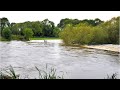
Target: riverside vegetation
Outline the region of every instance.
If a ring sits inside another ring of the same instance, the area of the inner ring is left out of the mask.
[[[60,34],[60,36],[63,40],[65,44],[70,45],[79,44],[77,45],[92,44],[119,44],[119,19],[120,17],[115,17],[117,18],[112,18],[112,19],[103,23],[101,23],[97,25],[94,26],[88,23],[80,23],[76,25],[69,24],[65,26]],[[98,20],[97,22],[99,22]]]
[[[44,39],[49,37],[50,38],[60,38],[64,41],[65,45],[74,45],[95,44],[119,44],[119,19],[120,17],[113,17],[112,19],[105,22],[100,20],[100,19],[91,20],[85,19],[86,20],[71,19],[65,18],[67,19],[62,19],[58,25],[56,26],[55,27],[54,22],[50,21],[47,19],[46,19],[42,21],[37,21],[31,22],[29,21],[21,23],[10,23],[8,19],[6,18],[2,18],[0,19],[1,23],[0,28],[0,40],[3,41],[17,40],[28,41],[32,39],[35,40],[38,38],[44,38]],[[35,67],[38,72],[40,80],[41,79],[51,79],[64,78],[56,75],[56,71],[55,69],[51,69],[51,71],[47,73],[44,70],[42,75],[40,70],[36,67]],[[19,76],[18,74],[17,76],[12,66],[11,68],[10,66],[9,71],[4,70],[8,74],[1,72],[0,77],[0,79],[20,79]],[[116,74],[111,75],[113,76],[108,76],[108,79],[116,79]]]
[[[35,67],[38,72],[38,78],[33,78],[36,79],[63,79],[63,76],[58,76],[56,72],[56,69],[54,68],[50,68],[50,70],[48,73],[48,69],[46,64],[46,70],[41,70],[37,67]],[[0,79],[21,79],[23,78],[20,78],[20,74],[16,74],[16,73],[12,66],[11,66],[6,70],[4,70],[0,72]],[[29,78],[30,77],[26,78],[29,79]]]
[[[34,40],[42,38],[48,38],[46,37],[53,38],[59,38],[63,39],[64,43],[67,45],[72,45],[77,44],[81,45],[86,44],[119,44],[119,19],[120,17],[113,17],[112,19],[105,22],[100,20],[101,19],[96,18],[95,20],[87,19],[82,20],[74,19],[64,18],[66,19],[61,19],[59,24],[56,27],[54,23],[55,22],[50,21],[47,19],[46,19],[42,21],[37,21],[31,22],[29,21],[21,23],[10,23],[8,19],[4,17],[5,18],[1,18],[1,24],[0,28],[1,28],[0,32],[1,36],[0,39],[3,40],[27,40],[27,41],[31,39],[31,38]]]
[[[38,78],[37,79],[64,79],[64,77],[62,76],[58,76],[56,72],[56,69],[55,68],[51,68],[49,72],[47,71],[45,71],[41,70],[36,67],[35,67],[38,72]],[[0,79],[23,79],[21,78],[20,78],[20,74],[16,74],[16,73],[11,65],[8,70],[3,70],[5,71],[4,74],[1,70],[0,75]],[[107,78],[103,78],[106,79],[117,79],[117,73],[113,73],[112,75],[107,75]],[[29,78],[30,77],[26,78],[29,79]],[[45,69],[47,70],[47,68]],[[33,78],[35,79],[37,78]],[[5,72],[6,72],[6,73],[5,74]]]

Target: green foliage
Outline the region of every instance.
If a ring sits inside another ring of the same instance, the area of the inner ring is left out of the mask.
[[[12,35],[11,38],[13,40],[20,40],[24,41],[25,40],[24,36],[18,35]]]
[[[75,44],[81,44],[79,45],[84,44],[89,44],[91,42],[93,34],[92,31],[92,26],[89,25],[85,23],[84,24],[80,24],[74,27],[71,25],[70,24],[66,26],[60,34],[60,36],[63,40],[65,43],[66,44],[70,44],[68,45]]]
[[[12,34],[10,29],[8,28],[10,27],[7,27],[3,29],[2,34],[3,38],[8,39],[6,40],[11,40],[11,36]]]
[[[43,31],[43,35],[41,36],[46,37],[53,37],[54,35],[53,36],[54,31],[53,31],[55,27],[54,23],[53,22],[48,20],[49,19],[46,19],[42,21],[43,28],[42,33]]]
[[[1,23],[0,28],[0,35],[3,36],[2,32],[4,28],[11,26],[10,25],[9,20],[7,18],[3,17],[4,18],[0,18],[0,25]]]
[[[26,40],[30,40],[30,39],[33,35],[34,34],[32,30],[33,29],[27,28],[26,27],[23,31],[24,36]]]
[[[20,28],[19,24],[12,24],[11,26],[11,30],[13,35],[20,35]]]
[[[96,26],[104,22],[102,21],[98,18],[94,19],[95,20],[89,19],[91,20],[86,19],[82,20],[74,19],[64,18],[66,19],[61,19],[59,24],[57,25],[59,28],[63,28],[68,24],[72,24],[74,26],[81,23],[88,23],[89,25]]]
[[[62,30],[60,34],[60,38],[63,39],[64,43],[69,45],[76,44],[81,44],[79,45],[88,44],[104,44],[108,43],[117,44],[119,43],[119,17],[115,17],[117,18],[112,18],[112,19],[104,23],[100,23],[99,25],[93,26],[95,25],[90,25],[88,22],[84,23],[80,23],[76,25],[71,24],[67,24]],[[95,22],[100,22],[99,19],[94,19],[97,21]]]
[[[73,29],[72,25],[68,24],[61,32],[59,35],[62,40],[63,38],[64,43],[68,45],[68,44],[72,44],[72,43],[74,39],[74,34],[72,34]]]
[[[43,27],[41,23],[39,22],[35,22],[31,23],[32,25],[32,27],[31,27],[34,33],[34,37],[35,36],[39,37],[42,36],[42,31]]]
[[[82,24],[80,24],[75,27],[76,31],[76,37],[75,35],[76,39],[75,37],[77,44],[89,44],[93,38],[93,32],[92,31],[93,27],[86,23]]]
[[[30,40],[28,39],[32,36],[37,37],[59,37],[59,36],[63,39],[66,44],[106,44],[104,43],[113,44],[119,44],[119,19],[120,17],[115,17],[110,20],[105,22],[102,21],[98,18],[94,19],[86,19],[82,20],[74,19],[64,18],[66,19],[61,19],[59,25],[58,23],[57,27],[53,24],[55,23],[46,19],[42,21],[38,21],[32,22],[29,21],[21,23],[12,23],[10,24],[8,19],[6,18],[2,18],[0,19],[1,21],[0,32],[2,40],[11,40],[9,39],[18,40]],[[27,28],[31,29],[30,31],[24,30]],[[12,33],[12,37],[11,39],[11,35]],[[6,29],[7,27],[7,31]]]
[[[53,37],[59,37],[60,29],[56,27],[53,29]]]
[[[120,23],[119,19],[120,17],[115,17],[110,20],[102,24],[101,26],[106,32],[107,30],[108,36],[108,43],[119,44],[119,21]]]
[[[32,37],[34,38],[30,38],[30,40],[59,40],[61,38],[51,37],[44,37],[46,38],[40,37]]]
[[[13,35],[19,35],[24,36],[24,33],[23,32],[25,28],[29,28],[32,29],[34,37],[58,37],[59,29],[60,28],[55,27],[54,23],[53,22],[48,20],[49,19],[46,19],[42,21],[38,21],[32,22],[28,21],[23,23],[11,23],[11,28],[10,26]]]
[[[92,28],[93,30],[92,29],[93,37],[93,38],[90,44],[103,44],[107,43],[108,35],[107,31],[100,27],[101,26],[97,26]]]

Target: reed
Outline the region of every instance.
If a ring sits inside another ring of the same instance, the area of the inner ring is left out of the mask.
[[[48,73],[47,66],[46,64],[46,70],[41,70],[37,67],[35,67],[38,72],[38,75],[39,73],[38,79],[63,79],[63,76],[58,76],[56,72],[56,69],[54,68],[50,68],[50,70]],[[6,71],[5,69],[3,74],[3,71],[0,71],[0,79],[23,79],[21,78],[20,78],[20,74],[16,74],[12,66],[10,66]],[[29,78],[29,77],[28,76],[28,78]]]

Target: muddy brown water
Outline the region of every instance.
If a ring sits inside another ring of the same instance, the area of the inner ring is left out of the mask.
[[[36,69],[35,70],[35,66],[39,68],[41,70],[45,70],[46,64],[48,65],[48,72],[52,66],[53,67],[57,70],[56,72],[58,76],[64,75],[63,76],[64,78],[71,79],[103,79],[107,77],[107,75],[111,75],[114,73],[118,73],[117,79],[118,78],[120,78],[120,62],[119,55],[120,54],[107,51],[92,49],[83,48],[77,47],[67,46],[63,46],[61,45],[62,41],[58,40],[48,40],[47,43],[43,43],[45,42],[42,40],[26,42],[19,41],[1,42],[0,43],[0,70],[7,68],[11,65],[15,69],[16,73],[19,73],[23,79],[24,78],[28,77],[31,78],[36,78],[38,77],[38,73]]]

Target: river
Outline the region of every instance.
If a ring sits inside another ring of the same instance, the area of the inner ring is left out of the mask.
[[[117,79],[118,78],[120,78],[120,62],[118,53],[116,53],[100,50],[84,48],[68,46],[63,46],[61,45],[62,41],[58,40],[48,40],[47,43],[44,43],[43,40],[35,40],[37,41],[32,41],[26,42],[20,41],[0,42],[0,70],[1,70],[10,66],[11,64],[15,70],[17,74],[18,72],[21,76],[23,78],[27,77],[32,78],[36,78],[38,77],[38,73],[36,69],[35,70],[35,66],[42,70],[44,70],[46,66],[46,63],[48,66],[48,70],[50,67],[54,67],[57,71],[58,76],[59,75],[63,75],[64,78],[69,79],[103,79],[107,77],[107,75],[111,75],[114,73],[118,73]]]

